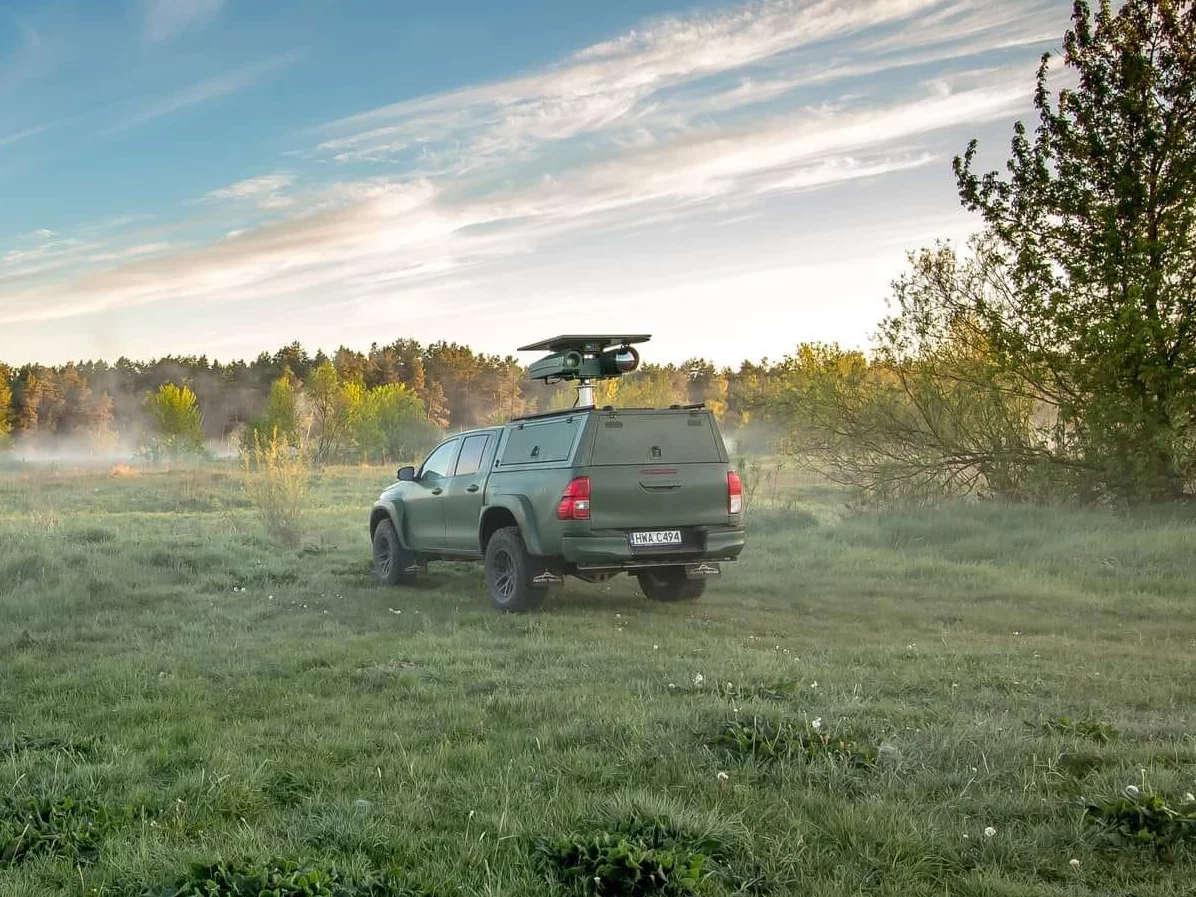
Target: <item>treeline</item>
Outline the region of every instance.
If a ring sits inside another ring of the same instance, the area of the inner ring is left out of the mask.
[[[113,363],[89,361],[53,366],[28,364],[16,369],[0,364],[0,444],[31,450],[49,449],[68,441],[78,451],[100,454],[137,447],[150,455],[171,454],[184,445],[196,451],[202,443],[241,442],[278,430],[289,439],[309,438],[320,460],[409,458],[445,432],[486,425],[515,416],[570,406],[577,393],[567,385],[548,386],[528,379],[526,368],[516,358],[479,354],[464,346],[444,342],[427,345],[404,339],[359,352],[342,346],[330,355],[294,343],[251,360],[222,362],[204,357],[169,356],[145,362],[122,358]],[[646,365],[634,375],[599,385],[599,401],[631,408],[704,402],[733,429],[750,420],[771,365],[745,363],[736,371],[697,358],[680,365]],[[163,422],[187,420],[184,437]]]

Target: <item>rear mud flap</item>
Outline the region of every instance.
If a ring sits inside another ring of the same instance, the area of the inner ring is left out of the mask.
[[[704,579],[721,576],[721,568],[719,564],[715,563],[701,563],[697,564],[686,565],[685,572],[687,579]]]

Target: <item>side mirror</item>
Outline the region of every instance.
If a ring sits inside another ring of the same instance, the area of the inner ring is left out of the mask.
[[[399,469],[397,473],[397,477],[399,481],[414,481],[416,477],[416,469],[412,466],[406,466]]]

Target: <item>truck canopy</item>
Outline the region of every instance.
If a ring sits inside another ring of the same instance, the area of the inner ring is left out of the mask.
[[[598,416],[591,464],[598,466],[611,465],[635,465],[662,463],[684,464],[722,461],[725,457],[714,428],[711,414],[703,409],[669,409],[602,412]]]
[[[728,505],[728,461],[712,415],[706,408],[600,412],[594,422],[593,450],[585,471],[592,481],[591,525],[594,530],[640,530],[661,527],[693,527],[726,525],[731,522]]]

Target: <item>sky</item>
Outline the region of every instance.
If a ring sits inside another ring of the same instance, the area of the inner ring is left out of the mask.
[[[11,364],[187,354],[244,359],[298,340],[311,349],[363,348],[402,337],[462,343],[495,355],[562,332],[653,333],[646,361],[779,359],[807,340],[866,348],[910,252],[939,239],[963,241],[979,224],[958,202],[950,162],[975,136],[986,168],[1002,165],[1015,119],[1031,120],[1034,73],[1043,51],[1058,52],[1071,8],[1067,0],[766,0],[756,2],[449,0],[426,4],[393,0],[0,0],[0,360]]]

